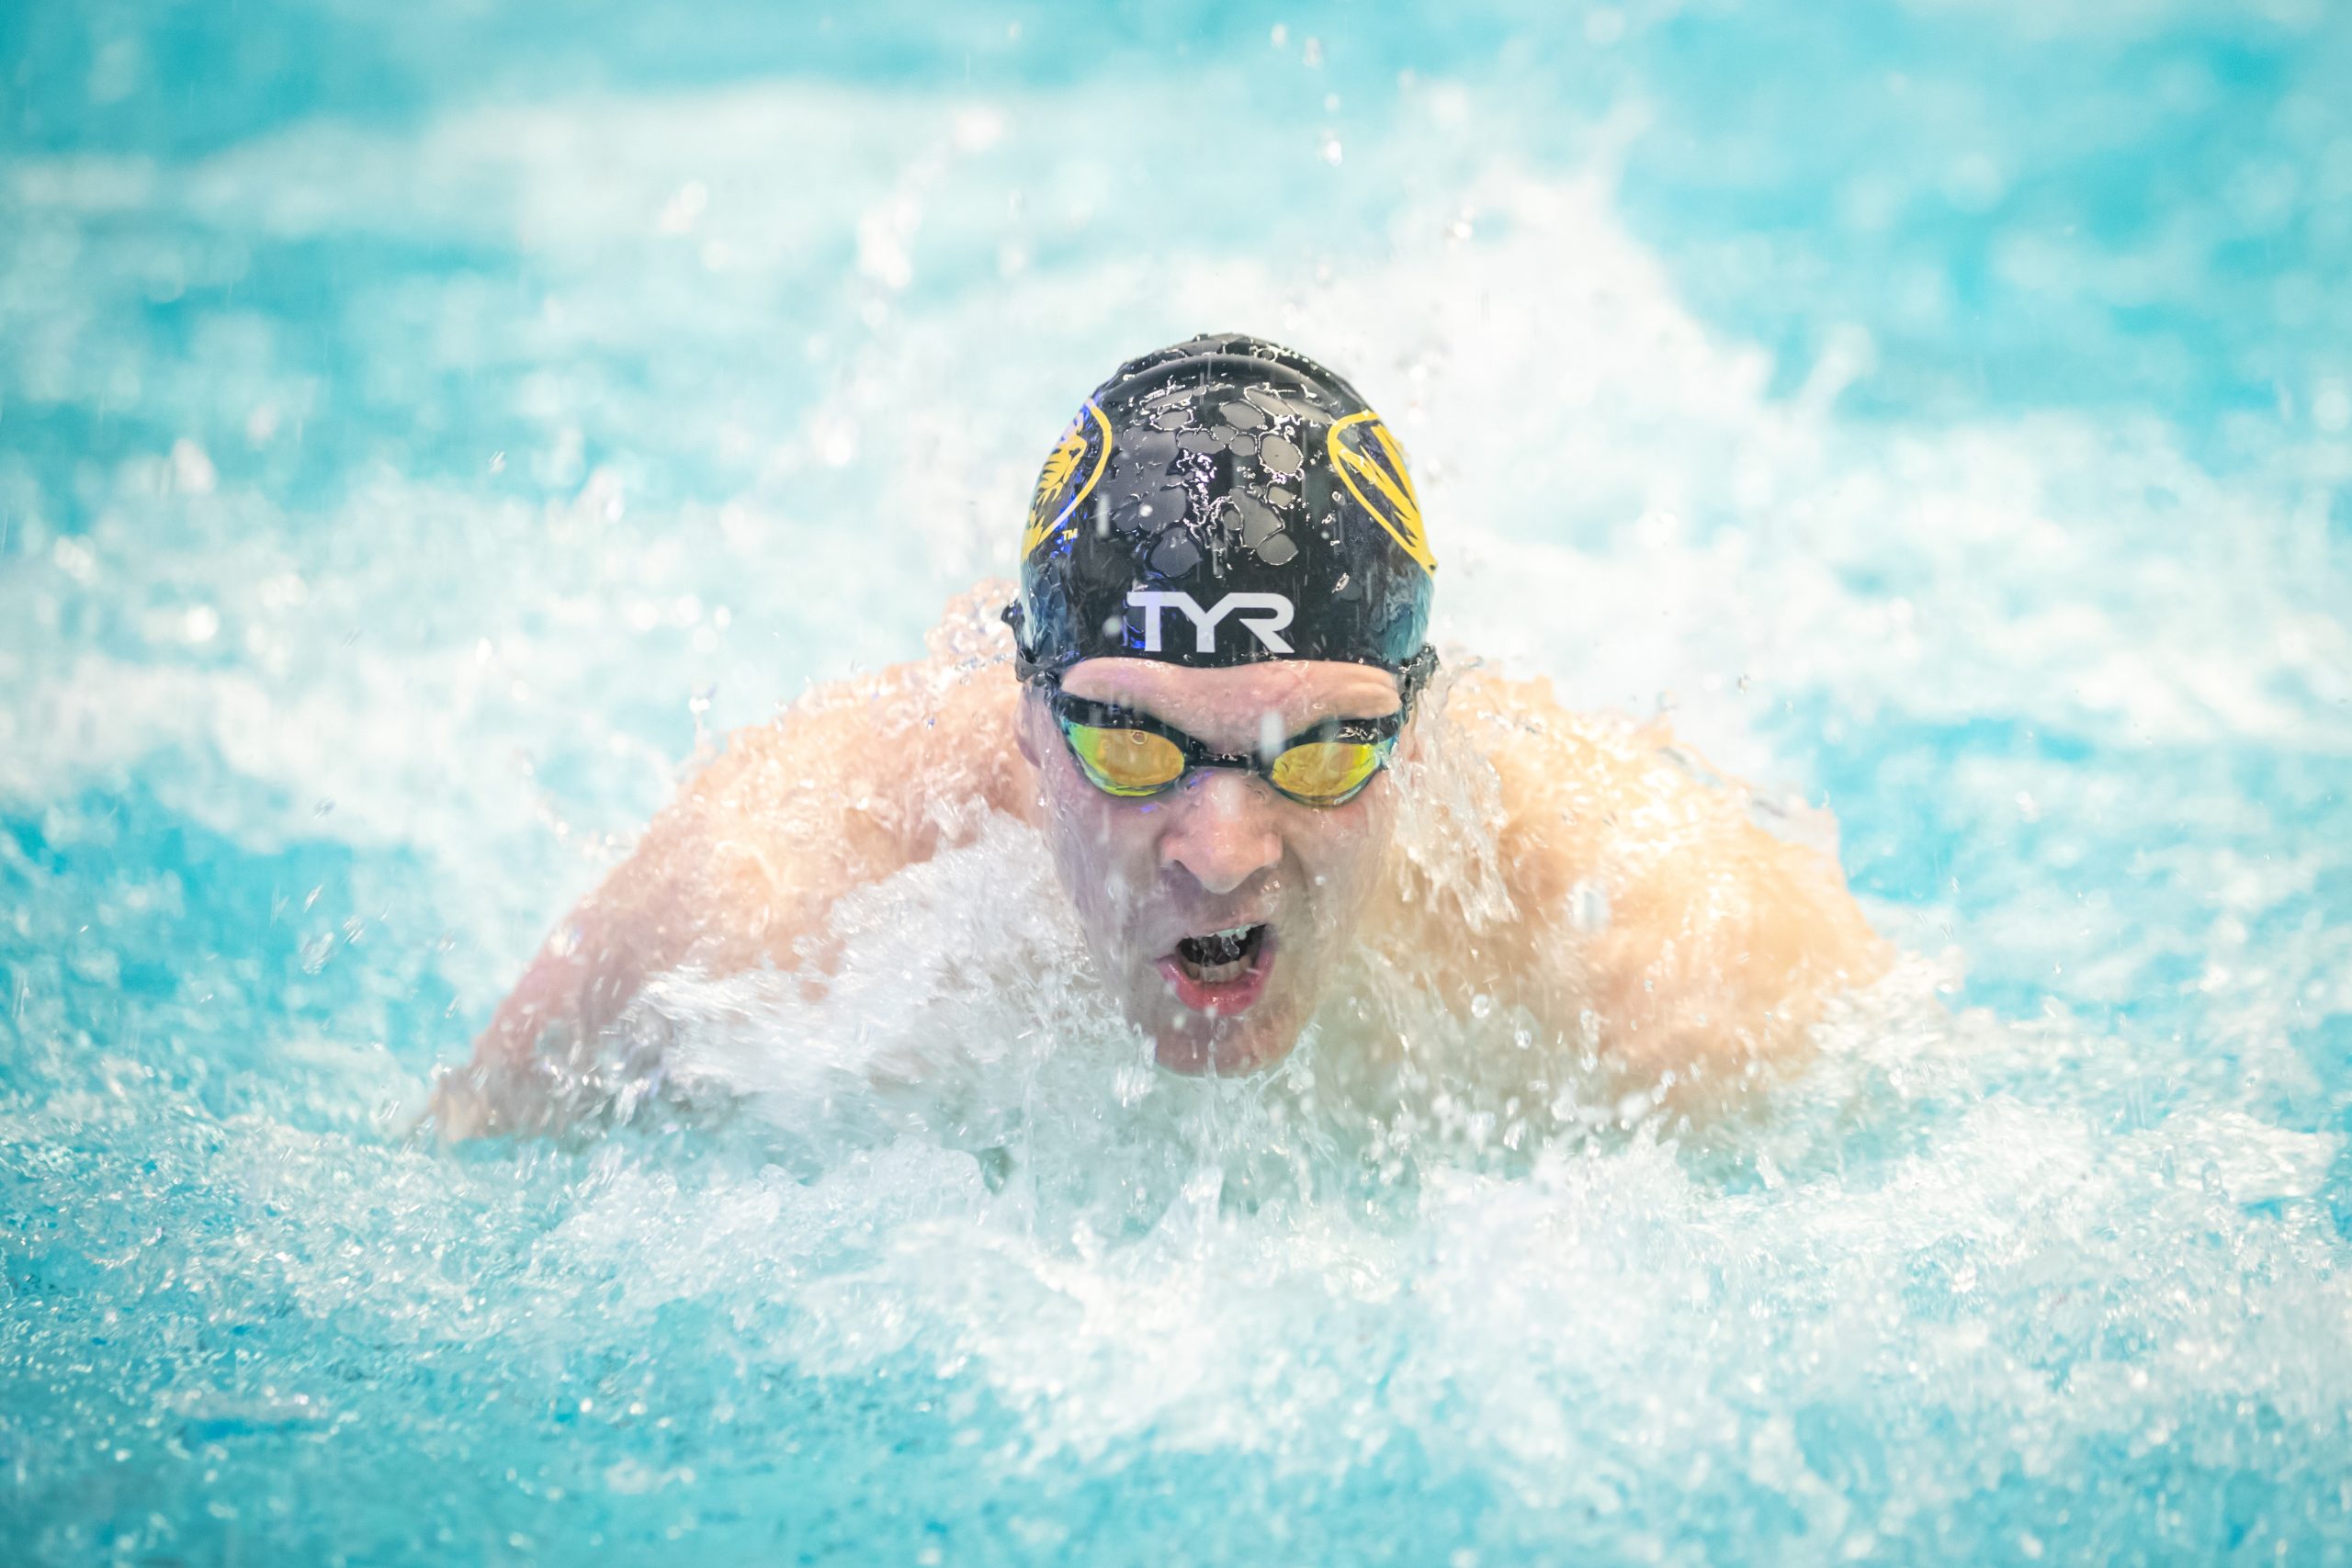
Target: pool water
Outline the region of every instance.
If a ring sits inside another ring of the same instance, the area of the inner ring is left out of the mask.
[[[2352,1549],[2352,26],[2315,0],[1605,5],[932,6],[71,4],[37,0],[0,22],[0,1542],[27,1562],[2346,1562]],[[1096,1008],[1036,844],[1006,824],[846,908],[842,982],[818,998],[773,976],[663,987],[685,1103],[569,1142],[432,1148],[404,1131],[560,910],[595,882],[708,740],[819,681],[913,654],[948,597],[1008,568],[1031,476],[1079,393],[1126,354],[1207,328],[1290,340],[1356,378],[1410,448],[1442,567],[1439,637],[1678,732],[1794,833],[1826,834],[1904,964],[1823,1027],[1821,1060],[1729,1124],[1682,1136],[1577,1099],[1513,1111],[1477,1066],[1519,1046],[1510,1018],[1446,1019],[1378,976],[1363,987],[1423,1065],[1382,1107],[1351,1098],[1335,1039],[1267,1081],[1204,1086],[1145,1072]]]

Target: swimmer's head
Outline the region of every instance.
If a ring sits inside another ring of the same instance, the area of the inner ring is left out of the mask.
[[[1418,680],[1428,665],[1425,640],[1434,566],[1400,446],[1350,383],[1302,355],[1251,337],[1227,334],[1198,338],[1128,362],[1088,398],[1046,462],[1032,501],[1022,551],[1020,596],[1005,614],[1015,633],[1024,678],[1057,675],[1090,657],[1129,656],[1203,668],[1292,659],[1363,663]]]
[[[1021,748],[1039,770],[1060,879],[1080,910],[1095,958],[1165,1066],[1182,1071],[1249,1072],[1286,1055],[1328,987],[1377,886],[1396,807],[1387,766],[1434,660],[1426,642],[1433,565],[1397,442],[1349,384],[1303,355],[1250,337],[1201,337],[1128,363],[1089,398],[1046,463],[1028,517],[1018,601],[1006,611],[1033,699],[1023,705]]]

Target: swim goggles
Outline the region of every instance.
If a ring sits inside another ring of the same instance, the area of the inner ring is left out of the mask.
[[[1286,797],[1314,807],[1337,807],[1354,797],[1388,761],[1404,722],[1401,711],[1375,719],[1328,719],[1283,741],[1268,758],[1218,752],[1191,735],[1133,710],[1077,697],[1057,688],[1048,694],[1049,704],[1070,752],[1090,782],[1107,794],[1128,799],[1157,795],[1199,768],[1236,768],[1261,777]]]
[[[1261,755],[1221,753],[1192,735],[1131,708],[1072,695],[1042,671],[1031,680],[1041,686],[1071,755],[1089,782],[1105,793],[1125,799],[1159,795],[1198,769],[1233,767],[1264,779],[1283,796],[1309,807],[1334,807],[1351,800],[1387,764],[1434,657],[1424,657],[1403,683],[1405,702],[1396,711],[1377,718],[1329,718],[1291,736]]]

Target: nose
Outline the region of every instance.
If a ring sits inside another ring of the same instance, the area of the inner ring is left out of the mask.
[[[1209,893],[1222,895],[1238,888],[1255,875],[1280,863],[1283,846],[1273,819],[1274,802],[1249,776],[1230,769],[1203,771],[1180,788],[1161,845],[1162,863],[1182,866]]]

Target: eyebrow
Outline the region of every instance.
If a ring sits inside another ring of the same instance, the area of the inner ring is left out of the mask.
[[[1342,700],[1312,702],[1304,716],[1294,716],[1279,705],[1262,707],[1246,721],[1252,725],[1261,724],[1266,712],[1282,715],[1284,737],[1299,734],[1327,721],[1378,721],[1397,713],[1402,704],[1392,693],[1390,704],[1377,712],[1362,711],[1364,704]],[[1146,716],[1159,723],[1199,738],[1199,730],[1192,724],[1170,715],[1155,701],[1130,690],[1119,690],[1106,694],[1083,699]]]

